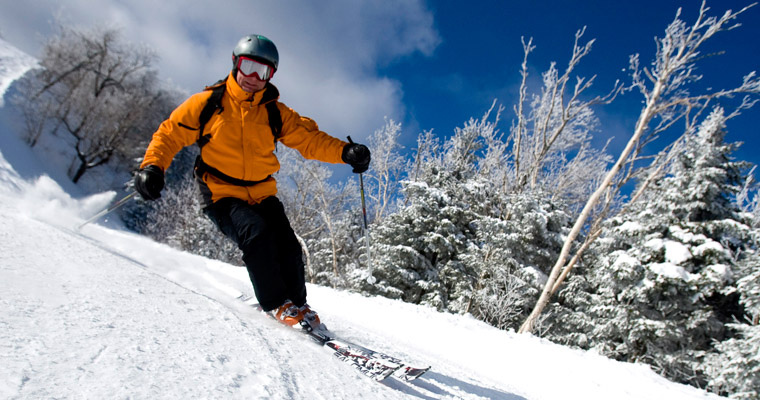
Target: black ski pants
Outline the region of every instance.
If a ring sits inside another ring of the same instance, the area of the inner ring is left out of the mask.
[[[272,196],[253,206],[242,200],[234,198],[223,198],[202,210],[225,235],[234,241],[243,252],[243,260],[247,268],[257,299],[263,310],[267,311],[277,308],[289,299],[298,307],[306,303],[306,292],[302,249],[289,222],[282,204],[277,197]]]

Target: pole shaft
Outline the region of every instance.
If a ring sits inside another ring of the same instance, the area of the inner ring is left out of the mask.
[[[84,226],[117,209],[123,205],[129,200],[134,197],[138,192],[134,191],[129,194],[120,200],[114,203],[110,206],[100,212],[89,219],[85,221],[76,228],[79,230]]]
[[[360,188],[362,208],[363,213],[364,229],[366,247],[367,259],[367,263],[369,268],[369,272],[368,274],[371,279],[372,273],[373,268],[372,263],[370,248],[370,241],[368,223],[365,201],[365,195],[363,179],[363,174],[359,174],[360,182]]]
[[[365,194],[363,178],[363,173],[359,173],[360,187],[360,192],[361,202],[363,217],[366,252],[367,254],[368,276],[367,281],[372,284],[375,280],[372,275],[373,269],[370,247],[370,237],[369,232],[365,198]],[[354,143],[350,136],[347,137],[349,143],[353,144]]]

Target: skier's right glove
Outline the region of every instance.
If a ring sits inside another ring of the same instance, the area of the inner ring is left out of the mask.
[[[155,200],[160,198],[160,193],[164,186],[164,172],[157,166],[153,165],[149,165],[144,168],[139,170],[134,179],[134,187],[144,200]]]

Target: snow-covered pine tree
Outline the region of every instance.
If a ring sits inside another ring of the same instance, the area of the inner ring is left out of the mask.
[[[564,201],[572,201],[579,187],[587,187],[594,174],[588,172],[595,164],[584,157],[583,146],[591,139],[588,131],[593,125],[594,117],[587,112],[579,122],[558,122],[565,114],[553,113],[545,118],[567,128],[567,137],[555,132],[552,145],[537,150],[543,157],[531,185],[516,186],[516,170],[509,160],[517,156],[496,129],[502,109],[494,113],[493,105],[480,120],[471,119],[448,140],[442,141],[427,132],[419,137],[417,153],[407,172],[408,180],[403,182],[404,206],[373,227],[373,252],[375,256],[375,285],[359,284],[365,292],[421,303],[452,312],[469,312],[501,328],[514,328],[516,323],[535,302],[537,288],[545,281],[546,273],[561,246],[561,237],[569,221]],[[544,97],[552,97],[552,86],[557,84],[556,71],[552,68],[545,76],[548,87],[531,103],[530,108],[542,108]],[[537,136],[546,132],[532,130],[521,135],[523,141],[542,141]],[[564,164],[568,153],[578,153],[578,163]],[[532,114],[529,126],[540,125],[538,113]],[[572,190],[556,183],[574,181]]]
[[[752,400],[760,399],[760,325],[734,324],[729,326],[738,332],[737,338],[732,338],[716,344],[717,354],[713,353],[709,356],[707,365],[711,378],[708,388],[717,393],[730,396],[731,399]]]
[[[468,252],[461,257],[480,273],[468,311],[501,328],[516,328],[515,316],[525,319],[536,300],[562,245],[562,236],[567,233],[571,210],[580,208],[611,160],[604,152],[591,148],[592,132],[599,124],[591,106],[609,102],[619,90],[614,87],[608,96],[582,100],[583,94],[591,85],[594,79],[576,78],[574,87],[568,84],[581,60],[590,50],[594,40],[582,45],[583,29],[576,34],[571,58],[563,72],[553,63],[542,75],[543,86],[534,93],[529,93],[527,59],[533,48],[532,41],[523,42],[525,56],[521,73],[523,77],[519,100],[515,107],[516,119],[506,140],[491,126],[484,126],[480,134],[485,147],[478,153],[477,176],[467,184],[471,191],[478,190],[475,207],[481,217],[472,223],[476,228],[477,239],[468,246]],[[499,108],[496,118],[497,123],[503,110]]]
[[[307,273],[307,279],[312,283],[338,288],[344,288],[350,286],[356,270],[360,268],[358,260],[363,258],[363,241],[361,241],[361,227],[358,220],[352,219],[350,214],[344,211],[334,214],[330,222],[330,229],[327,229],[327,225],[323,225],[321,230],[311,234],[309,239],[305,239],[310,256],[310,262]]]
[[[549,200],[551,196],[542,192],[531,191],[512,195],[501,199],[505,213],[505,218],[495,218],[491,216],[481,216],[474,223],[476,237],[461,258],[467,269],[479,271],[471,301],[466,311],[501,329],[516,329],[534,306],[547,275],[549,267],[557,256],[570,216]]]
[[[417,157],[408,175],[410,179],[402,183],[406,206],[373,227],[372,236],[374,259],[374,275],[377,281],[374,285],[363,284],[361,289],[366,292],[404,300],[408,302],[426,304],[439,309],[456,312],[463,311],[472,293],[472,286],[477,276],[477,271],[468,270],[459,256],[466,252],[469,242],[476,236],[472,222],[478,218],[476,207],[482,202],[472,197],[467,184],[476,173],[477,153],[481,149],[480,130],[491,122],[471,120],[443,144],[429,132],[419,138]]]
[[[742,271],[738,264],[743,256],[743,249],[751,233],[749,223],[732,200],[740,188],[742,163],[731,161],[730,154],[737,146],[724,144],[726,116],[719,107],[707,117],[696,132],[687,138],[683,152],[644,198],[633,204],[628,211],[611,220],[601,238],[591,249],[598,256],[583,274],[577,274],[560,293],[559,305],[552,308],[554,324],[550,337],[556,340],[598,350],[619,360],[648,363],[665,376],[673,380],[704,387],[708,380],[703,363],[706,355],[716,352],[715,344],[729,338],[733,332],[726,324],[744,317],[737,293],[737,280]]]
[[[757,211],[758,200],[756,191],[750,208],[744,212],[753,219],[752,239],[747,241],[744,252],[738,260],[738,280],[737,287],[740,298],[740,302],[744,308],[744,318],[728,326],[736,331],[736,336],[716,345],[717,352],[708,356],[706,366],[710,379],[708,387],[715,392],[736,399],[748,400],[760,398],[760,254],[759,250],[760,238],[760,226]]]
[[[551,195],[538,190],[515,194],[505,193],[504,180],[509,168],[498,161],[506,157],[506,146],[495,129],[499,118],[491,118],[493,107],[479,120],[471,119],[449,139],[442,142],[428,131],[419,138],[417,155],[408,172],[409,179],[403,182],[404,206],[373,227],[372,236],[376,285],[360,284],[365,292],[427,305],[452,312],[469,312],[501,328],[512,328],[536,298],[536,290],[542,283],[548,266],[559,248],[561,233],[569,218],[551,199]]]
[[[716,344],[717,353],[712,353],[708,356],[705,368],[710,378],[708,388],[721,395],[729,395],[733,399],[751,400],[760,398],[760,324],[757,319],[760,314],[760,258],[755,247],[750,256],[743,258],[742,263],[749,273],[743,276],[738,282],[738,290],[741,297],[741,302],[745,309],[745,319],[729,325],[729,328],[736,331],[735,336],[725,341]]]

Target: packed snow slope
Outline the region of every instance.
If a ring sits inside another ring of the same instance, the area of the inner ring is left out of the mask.
[[[15,113],[2,112],[0,124],[0,399],[84,398],[187,399],[441,399],[663,399],[674,400],[719,398],[694,388],[669,382],[645,366],[615,362],[592,353],[569,349],[532,336],[500,331],[470,317],[440,313],[428,308],[309,285],[309,301],[333,331],[342,337],[413,362],[432,365],[431,372],[409,384],[392,378],[380,383],[372,381],[292,329],[282,327],[237,298],[253,293],[245,269],[184,253],[121,229],[106,227],[103,220],[77,230],[78,224],[114,201],[114,192],[85,197],[58,172],[44,170],[44,158],[23,145],[7,119]],[[0,54],[1,71],[11,64]]]

